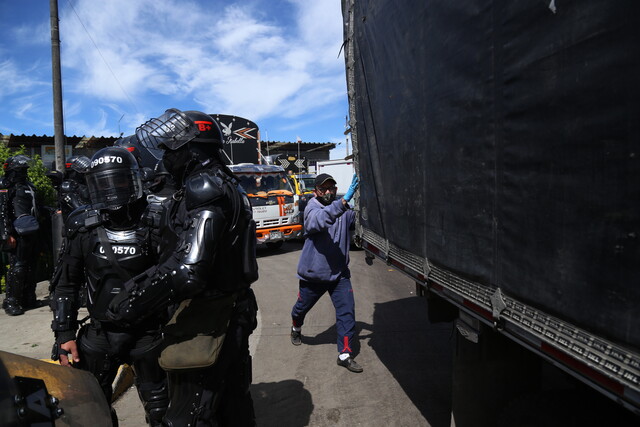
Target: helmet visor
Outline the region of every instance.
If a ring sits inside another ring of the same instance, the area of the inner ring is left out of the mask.
[[[192,121],[181,111],[176,109],[169,109],[160,117],[151,119],[136,129],[136,134],[141,144],[153,154],[156,159],[162,159],[162,154],[164,149],[175,150],[192,140],[198,135],[199,131]]]
[[[94,173],[87,174],[87,184],[91,200],[93,204],[102,204],[110,208],[116,208],[135,201],[144,195],[140,176],[137,171],[122,169],[113,169]]]

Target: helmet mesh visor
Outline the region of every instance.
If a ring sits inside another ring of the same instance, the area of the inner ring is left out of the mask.
[[[171,150],[175,150],[192,140],[199,133],[193,122],[186,117],[183,113],[177,110],[167,110],[164,114],[157,118],[151,119],[136,129],[136,134],[142,145],[146,148],[159,160],[162,156],[162,149],[166,148]]]

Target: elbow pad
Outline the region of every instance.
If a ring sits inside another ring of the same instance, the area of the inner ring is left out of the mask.
[[[52,322],[52,330],[56,332],[68,331],[77,329],[77,314],[74,308],[73,301],[68,297],[58,297],[55,302],[54,314],[54,318]]]
[[[175,299],[183,299],[188,298],[204,290],[211,279],[211,267],[215,254],[216,247],[225,225],[225,218],[220,214],[212,211],[204,210],[195,215],[189,227],[182,233],[181,242],[175,252],[173,260],[174,267],[162,274],[150,280],[146,273],[132,278],[133,284],[114,298],[110,307],[109,319],[116,322],[122,321],[133,323],[151,315],[166,307]]]
[[[182,297],[188,297],[196,294],[206,288],[208,283],[212,282],[212,265],[220,242],[226,226],[226,218],[218,211],[204,210],[197,213],[193,219],[190,227],[185,230],[181,243],[176,251],[179,258],[177,267],[169,273],[173,290]]]

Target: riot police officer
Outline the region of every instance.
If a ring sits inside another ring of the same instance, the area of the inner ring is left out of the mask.
[[[77,208],[89,204],[90,200],[86,184],[85,175],[89,168],[90,160],[87,156],[79,155],[75,155],[68,158],[65,163],[64,179],[60,185],[58,196],[59,207],[62,213],[62,217],[65,222],[71,212]]]
[[[177,190],[175,181],[164,165],[163,160],[158,160],[153,170],[153,179],[147,187],[149,193],[149,196],[159,200],[164,200],[172,195]]]
[[[171,303],[178,306],[171,320],[163,329],[165,341],[160,361],[169,376],[170,404],[164,423],[173,426],[198,425],[256,425],[250,390],[251,360],[248,345],[249,336],[256,326],[257,305],[250,284],[257,279],[257,266],[255,258],[255,227],[248,198],[221,157],[222,135],[217,123],[208,115],[202,112],[171,109],[161,116],[150,120],[136,130],[137,138],[152,152],[163,149],[163,164],[179,186],[178,191],[167,200],[161,225],[162,246],[159,265],[125,284],[125,288],[110,306],[110,318],[120,322],[133,322],[151,313],[161,311]]]
[[[78,209],[71,213],[66,223],[66,234],[61,261],[54,278],[56,285],[53,295],[54,317],[52,324],[60,363],[68,366],[71,358],[76,367],[92,372],[98,380],[110,404],[112,395],[112,384],[120,364],[126,363],[133,366],[139,395],[143,403],[148,422],[152,425],[159,425],[168,404],[166,376],[159,366],[157,360],[161,338],[158,327],[167,320],[160,312],[131,328],[118,326],[108,321],[106,314],[107,308],[113,297],[118,294],[124,282],[157,262],[157,242],[153,242],[146,215],[146,206],[138,163],[131,153],[119,146],[100,149],[92,158],[86,177],[91,203],[86,209]],[[90,322],[80,328],[76,338],[79,292],[86,281]]]
[[[39,227],[37,220],[38,216],[36,204],[36,190],[32,183],[28,181],[27,172],[32,160],[28,156],[20,154],[8,158],[4,164],[5,174],[0,185],[6,191],[3,198],[3,227],[4,249],[10,253],[10,265],[6,278],[6,297],[3,303],[3,308],[7,314],[12,316],[24,314],[24,309],[38,307],[36,296],[36,283],[34,275],[36,256],[36,241],[35,237]]]
[[[62,179],[56,187],[58,195],[58,209],[52,216],[52,234],[54,253],[54,261],[58,262],[64,231],[64,224],[72,211],[78,208],[89,204],[90,200],[86,184],[85,175],[88,169],[91,160],[87,156],[79,155],[75,155],[68,158],[65,163],[65,167]],[[58,175],[56,171],[52,171],[47,174],[54,183]],[[50,281],[50,294],[54,287],[54,282]]]

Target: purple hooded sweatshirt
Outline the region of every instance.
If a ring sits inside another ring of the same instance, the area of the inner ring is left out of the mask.
[[[334,282],[343,277],[350,277],[350,272],[348,267],[349,261],[350,235],[349,229],[355,220],[355,212],[347,205],[343,205],[342,199],[338,199],[326,206],[321,203],[314,197],[308,203],[304,212],[304,231],[306,237],[298,265],[297,274],[300,279],[312,282]]]

